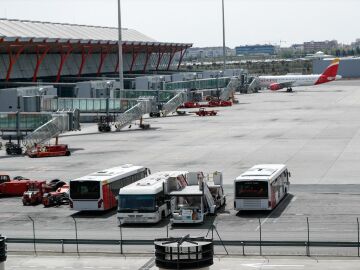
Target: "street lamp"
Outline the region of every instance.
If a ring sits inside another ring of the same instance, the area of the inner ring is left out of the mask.
[[[122,40],[122,36],[121,17],[121,7],[120,0],[118,0],[118,47],[119,53],[118,51],[119,63],[119,94],[120,100],[122,97],[122,92],[124,89],[123,67],[123,59]]]
[[[225,15],[224,0],[222,0],[222,18],[223,34],[223,69],[224,73],[226,69],[226,55],[225,34]]]

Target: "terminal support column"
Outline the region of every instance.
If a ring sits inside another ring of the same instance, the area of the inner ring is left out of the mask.
[[[13,67],[17,61],[19,57],[23,51],[25,47],[24,45],[20,44],[16,44],[12,45],[9,45],[8,48],[9,63],[6,77],[6,81],[9,81]],[[16,49],[18,49],[17,50],[13,55],[13,48]]]
[[[132,72],[134,67],[134,65],[137,59],[139,53],[138,48],[139,47],[133,47],[132,54],[132,60],[130,68],[130,70],[128,71]]]
[[[84,45],[86,46],[82,46],[82,58],[78,73],[78,77],[81,77],[83,69],[85,65],[87,59],[91,56],[93,48],[93,46],[89,45]]]
[[[57,74],[56,78],[56,82],[59,82],[60,80],[62,70],[65,63],[67,59],[71,52],[72,52],[73,48],[70,44],[63,44],[61,45],[60,46],[60,63]]]
[[[186,46],[180,53],[180,57],[177,69],[178,71],[180,67],[183,60],[183,58],[185,55],[188,48]]]
[[[156,71],[158,71],[162,58],[164,54],[165,53],[161,51],[162,48],[160,44],[158,54],[159,54],[157,63],[156,67]]]
[[[107,56],[108,56],[109,50],[109,43],[108,46],[102,46],[101,48],[100,59],[100,63],[97,71],[97,75],[98,77],[101,73],[103,66],[104,63]]]
[[[154,45],[152,45],[151,48],[147,48],[146,55],[146,57],[143,69],[143,73],[147,72],[146,71],[147,66],[150,58],[152,54],[154,47]]]
[[[172,48],[170,55],[169,61],[167,66],[167,70],[169,70],[174,57],[178,49],[178,46],[174,46],[176,47]]]
[[[45,45],[41,44],[36,46],[36,56],[37,60],[34,72],[32,81],[35,82],[36,82],[37,78],[37,75],[41,64],[45,58],[50,49],[50,47],[49,45]],[[40,51],[43,50],[42,52]]]

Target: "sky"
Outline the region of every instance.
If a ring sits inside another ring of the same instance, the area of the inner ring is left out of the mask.
[[[225,0],[226,45],[232,48],[239,45],[271,43],[286,46],[312,40],[316,41],[337,39],[340,43],[350,43],[360,38],[358,19],[360,0]],[[221,0],[121,0],[122,14],[122,27],[135,29],[159,41],[166,42],[192,43],[196,46],[222,46],[222,31]],[[117,26],[117,0],[0,0],[0,17],[7,18],[94,25],[105,26]]]

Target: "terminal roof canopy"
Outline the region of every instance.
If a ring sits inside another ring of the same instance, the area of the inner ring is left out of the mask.
[[[96,43],[100,42],[103,43],[117,43],[118,39],[118,28],[114,27],[107,27],[58,23],[20,20],[6,19],[0,18],[0,39],[4,39],[4,41],[16,41],[14,40],[22,41],[45,42],[65,42]],[[142,42],[150,44],[167,44],[157,42],[156,40],[145,35],[133,29],[122,28],[123,43],[130,42]]]

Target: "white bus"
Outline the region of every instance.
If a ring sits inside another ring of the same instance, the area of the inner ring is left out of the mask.
[[[273,210],[277,205],[286,195],[289,191],[290,182],[289,180],[290,174],[286,166],[282,164],[263,164],[254,166],[244,173],[235,179],[234,188],[234,209],[239,211],[242,210]]]
[[[171,214],[171,210],[174,206],[174,199],[169,196],[170,192],[172,191],[181,189],[187,185],[186,177],[187,171],[166,171],[164,172],[158,172],[121,189],[119,193],[118,218],[119,224],[132,223],[156,223],[167,216]]]
[[[116,167],[100,171],[70,181],[70,207],[75,210],[80,211],[103,211],[117,207],[117,199],[120,188],[124,187],[141,179],[149,175],[150,173],[149,169],[142,166],[135,166],[130,164],[126,164],[119,167]]]

